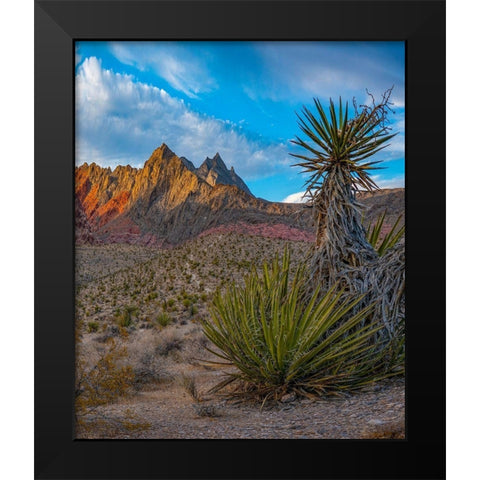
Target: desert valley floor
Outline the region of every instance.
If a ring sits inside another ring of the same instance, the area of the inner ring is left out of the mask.
[[[226,367],[207,363],[215,358],[205,347],[213,347],[203,335],[199,320],[208,315],[208,304],[217,288],[223,288],[232,281],[240,281],[253,265],[260,266],[264,260],[270,260],[287,246],[291,249],[293,259],[302,258],[311,243],[228,233],[198,237],[172,249],[120,244],[77,246],[76,253],[77,376],[89,372],[114,343],[119,352],[120,363],[132,371],[133,385],[126,394],[83,412],[77,427],[78,438],[404,438],[405,395],[403,379],[383,381],[359,393],[319,399],[297,399],[288,394],[277,404],[240,403],[217,393],[209,393],[209,389],[219,382]]]

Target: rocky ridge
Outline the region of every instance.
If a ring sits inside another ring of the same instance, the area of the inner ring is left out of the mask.
[[[95,244],[118,243],[171,246],[209,232],[231,232],[251,234],[293,240],[313,240],[314,230],[311,210],[302,205],[271,202],[254,197],[245,183],[236,173],[232,167],[229,171],[218,152],[213,158],[207,157],[198,169],[186,157],[179,157],[163,144],[152,153],[141,169],[129,166],[118,166],[114,169],[100,167],[94,163],[81,165],[75,169],[75,184],[76,240],[78,244]],[[403,188],[393,194],[362,197],[362,203],[375,205],[377,210],[395,199],[395,209],[403,208]]]
[[[175,245],[208,230],[228,225],[237,225],[241,233],[248,233],[250,226],[267,226],[272,229],[278,228],[280,236],[284,235],[286,226],[289,235],[312,233],[310,216],[301,205],[275,203],[254,197],[246,185],[233,169],[228,170],[219,154],[205,160],[197,170],[186,157],[179,157],[169,149],[167,145],[163,144],[152,153],[142,168],[137,169],[130,166],[117,166],[114,170],[86,163],[76,168],[75,191],[79,213],[76,224],[78,243],[135,243],[149,245]]]

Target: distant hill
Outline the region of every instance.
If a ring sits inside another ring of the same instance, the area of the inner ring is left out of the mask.
[[[311,210],[302,205],[271,202],[253,196],[248,187],[232,168],[228,169],[218,153],[212,158],[207,158],[198,169],[186,157],[179,157],[169,149],[167,145],[163,144],[152,153],[141,169],[128,166],[117,166],[114,170],[86,163],[76,168],[75,177],[76,243],[125,243],[168,246],[178,244],[193,237],[210,232],[234,231],[295,240],[314,240],[314,227]],[[393,215],[403,210],[403,188],[390,191],[381,191],[361,199],[371,211],[382,210],[383,206],[389,207]]]
[[[400,214],[404,214],[405,206],[405,188],[395,188],[393,189],[385,189],[372,192],[360,192],[357,196],[358,202],[365,206],[365,223],[367,224],[376,219],[386,211],[385,221],[385,225],[392,225],[397,219]],[[404,225],[404,217],[399,224]]]

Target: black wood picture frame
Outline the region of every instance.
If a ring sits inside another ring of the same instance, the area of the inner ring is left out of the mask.
[[[175,1],[133,0],[36,0],[35,9],[35,479],[66,479],[239,478],[438,479],[445,478],[445,20],[445,1],[378,1],[184,0]],[[195,40],[401,40],[406,42],[406,227],[407,374],[406,440],[74,440],[73,414],[74,364],[74,194],[74,40],[111,40],[184,39]]]

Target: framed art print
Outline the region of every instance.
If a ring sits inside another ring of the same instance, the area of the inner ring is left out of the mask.
[[[35,7],[35,343],[35,476],[45,478],[445,478],[445,240],[445,2],[363,1],[77,1],[37,1]]]

